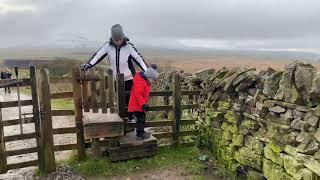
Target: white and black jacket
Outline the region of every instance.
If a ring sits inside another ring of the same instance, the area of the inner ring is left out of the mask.
[[[141,70],[145,71],[147,69],[147,65],[142,57],[133,45],[127,38],[125,38],[121,46],[117,46],[113,43],[111,39],[110,38],[110,42],[106,42],[91,58],[89,62],[90,66],[94,66],[107,56],[109,60],[113,71],[114,77],[116,77],[116,74],[120,74],[120,73],[124,74],[124,79],[125,81],[133,79],[136,73],[135,69],[133,65],[133,62],[139,66]]]

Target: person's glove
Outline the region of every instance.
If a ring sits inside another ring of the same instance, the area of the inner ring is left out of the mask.
[[[150,109],[149,105],[148,104],[144,104],[142,105],[142,109],[145,113],[145,111],[149,111]]]
[[[158,66],[155,64],[151,64],[150,67],[156,70],[157,70]]]
[[[92,65],[88,63],[80,65],[80,68],[83,70],[87,70],[92,67]]]

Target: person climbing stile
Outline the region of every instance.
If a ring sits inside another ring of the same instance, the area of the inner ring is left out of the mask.
[[[129,101],[128,112],[133,113],[133,114],[136,118],[136,136],[137,140],[141,140],[149,138],[150,134],[144,131],[146,117],[146,113],[149,109],[148,100],[149,102],[149,95],[151,88],[151,84],[155,82],[158,78],[159,74],[156,69],[156,66],[152,66],[152,67],[147,69],[145,72],[141,72],[136,75],[133,79],[133,84],[130,99]]]
[[[132,78],[136,75],[136,71],[133,64],[134,63],[139,66],[142,71],[147,71],[147,65],[143,58],[134,46],[124,34],[122,26],[119,24],[114,24],[111,29],[111,37],[108,42],[105,43],[90,59],[88,63],[81,65],[82,70],[86,70],[93,67],[101,61],[107,56],[109,60],[113,71],[114,78],[119,74],[124,74],[125,86],[125,91],[131,91],[132,85]],[[133,118],[132,113],[128,113],[128,119],[130,122]],[[128,104],[131,95],[126,95],[126,103]]]

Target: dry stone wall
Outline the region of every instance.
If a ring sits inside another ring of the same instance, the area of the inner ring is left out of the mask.
[[[231,171],[241,171],[250,179],[268,179],[273,180],[300,179],[311,180],[320,179],[320,130],[319,126],[320,108],[320,73],[312,65],[299,62],[294,62],[281,71],[269,68],[264,71],[258,72],[254,69],[242,68],[235,68],[231,69],[223,68],[218,70],[208,69],[199,72],[194,75],[181,72],[175,72],[183,75],[183,86],[188,89],[197,89],[201,91],[200,99],[201,107],[197,113],[199,130],[199,145],[210,149],[218,161]],[[170,81],[170,74],[168,75],[158,82],[163,85]]]

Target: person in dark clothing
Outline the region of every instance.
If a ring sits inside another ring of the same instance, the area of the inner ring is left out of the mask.
[[[136,136],[137,140],[141,140],[149,138],[150,134],[146,132],[145,131],[144,129],[145,125],[146,113],[149,109],[148,100],[149,102],[149,95],[151,88],[151,84],[155,82],[158,78],[159,74],[156,69],[152,68],[148,68],[145,72],[141,72],[136,75],[133,79],[133,84],[128,108],[128,112],[129,112],[133,113],[136,118]]]
[[[7,71],[6,74],[7,79],[11,79],[12,75],[13,74],[9,71]],[[8,87],[7,88],[8,93],[11,93],[11,89],[12,88]]]
[[[7,71],[2,71],[1,74],[1,79],[6,80],[4,79],[9,79],[10,76],[10,79],[12,74]],[[10,94],[11,92],[9,87],[5,87],[4,90],[5,88],[5,93],[9,92]]]
[[[136,71],[133,64],[134,63],[143,71],[147,70],[147,65],[143,58],[134,46],[124,34],[121,24],[117,24],[111,27],[111,36],[110,40],[103,45],[91,58],[88,63],[81,65],[82,69],[86,70],[93,67],[100,62],[106,57],[108,57],[114,77],[116,78],[117,74],[124,74],[125,86],[125,91],[131,91],[132,85],[132,78],[136,75]],[[129,121],[134,118],[130,112],[128,115],[128,119]],[[127,105],[131,96],[129,95],[125,97]]]
[[[5,78],[5,72],[3,71],[1,71],[1,79],[4,80]],[[5,94],[7,90],[5,87],[4,90],[5,88]]]

